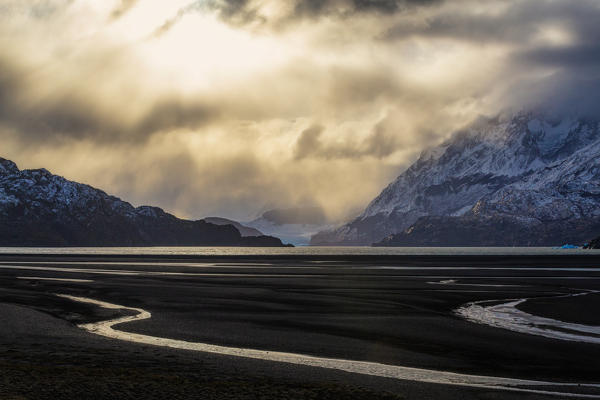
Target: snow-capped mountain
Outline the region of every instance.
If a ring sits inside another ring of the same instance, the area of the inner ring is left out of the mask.
[[[600,128],[598,120],[579,118],[554,118],[543,113],[519,113],[511,118],[482,119],[454,135],[441,145],[423,152],[417,161],[404,172],[370,203],[362,215],[342,227],[313,236],[311,244],[371,244],[394,234],[394,238],[387,238],[385,243],[399,245],[476,245],[546,245],[568,240],[581,240],[595,230],[600,233]],[[523,233],[510,239],[494,231],[494,223],[509,225]],[[559,228],[562,224],[578,231],[572,232]]]
[[[156,207],[143,206],[135,208],[130,204],[91,186],[70,181],[52,174],[45,169],[29,170],[20,170],[14,162],[0,158],[0,246],[183,246],[217,245],[240,246],[282,246],[280,239],[265,236],[255,237],[243,237],[233,225],[218,226],[201,220],[195,221],[182,220]]]

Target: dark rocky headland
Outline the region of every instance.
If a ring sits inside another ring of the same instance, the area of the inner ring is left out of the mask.
[[[267,236],[243,237],[233,225],[215,225],[202,220],[183,220],[156,207],[144,206],[134,208],[131,204],[91,186],[67,180],[44,169],[20,170],[14,162],[0,158],[0,246],[262,246],[279,247],[284,245],[278,238]]]

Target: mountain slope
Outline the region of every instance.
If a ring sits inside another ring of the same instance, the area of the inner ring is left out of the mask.
[[[312,244],[371,244],[397,233],[382,243],[390,245],[537,245],[558,244],[572,237],[582,238],[597,228],[597,221],[600,217],[600,128],[597,120],[570,118],[559,119],[540,113],[521,113],[509,119],[480,120],[469,128],[454,135],[451,139],[439,146],[422,153],[419,159],[372,201],[361,216],[336,230],[321,232],[312,238]],[[508,226],[521,233],[508,237],[503,229]]]
[[[202,221],[182,220],[155,207],[144,206],[135,208],[130,204],[90,186],[66,180],[43,169],[22,171],[11,161],[0,158],[0,246],[200,246],[204,245],[253,246],[283,246],[279,239],[265,236],[243,238],[237,229],[231,225],[219,226]]]
[[[273,209],[265,212],[258,218],[252,221],[245,222],[245,225],[252,227],[268,234],[276,236],[289,243],[296,245],[308,245],[312,236],[322,230],[331,227],[324,212],[320,207],[308,206],[283,209]]]
[[[218,217],[206,217],[202,219],[209,223],[217,225],[233,225],[240,233],[244,237],[250,237],[263,236],[263,233],[258,230],[254,228],[248,227],[236,221],[231,220],[226,218]]]

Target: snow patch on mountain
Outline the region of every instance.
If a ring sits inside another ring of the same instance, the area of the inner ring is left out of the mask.
[[[233,224],[221,226],[200,220],[194,221],[180,219],[156,207],[147,206],[135,207],[130,204],[91,186],[71,181],[51,173],[45,169],[21,170],[11,161],[0,158],[0,244],[6,246],[142,246],[150,245],[173,246],[227,245],[236,246],[283,246],[279,239],[266,236],[243,237]]]
[[[550,220],[593,218],[600,216],[600,132],[598,120],[570,117],[561,118],[538,112],[526,112],[507,118],[480,119],[466,129],[456,133],[448,140],[439,146],[423,151],[419,159],[376,197],[358,218],[339,228],[317,234],[312,239],[312,244],[372,244],[391,234],[404,231],[420,218],[428,216],[504,216],[537,223]]]

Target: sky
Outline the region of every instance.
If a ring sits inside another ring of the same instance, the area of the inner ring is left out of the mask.
[[[478,118],[541,108],[557,113],[578,113],[597,117],[600,91],[600,1],[591,0],[286,0],[0,0],[0,156],[15,161],[22,168],[45,168],[66,178],[87,183],[138,205],[153,204],[186,219],[217,215],[246,221],[273,207],[321,206],[332,221],[342,221],[359,213],[384,187],[416,159],[422,150],[440,142]]]

